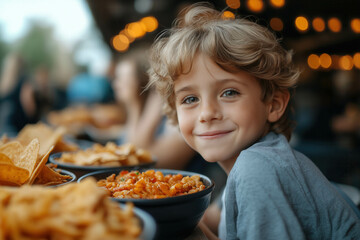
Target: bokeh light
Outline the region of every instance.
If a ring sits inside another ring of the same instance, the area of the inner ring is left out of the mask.
[[[270,0],[270,4],[274,7],[276,8],[280,8],[284,6],[285,4],[285,0]]]
[[[270,26],[273,30],[278,31],[282,31],[284,26],[283,23],[283,22],[280,18],[274,17],[276,18],[272,18],[270,21]]]
[[[360,69],[360,52],[358,52],[354,54],[353,59],[353,63],[356,68]]]
[[[320,55],[319,60],[320,58],[320,63],[321,67],[325,68],[329,68],[331,65],[332,64],[332,60],[329,54],[324,53]]]
[[[351,20],[350,25],[351,28],[353,32],[358,33],[360,33],[360,20],[359,18],[355,18]]]
[[[300,16],[295,19],[295,25],[296,27],[299,31],[304,32],[308,30],[309,24],[308,20],[303,16]]]
[[[320,60],[319,56],[316,55],[316,54],[313,54],[309,55],[309,56],[307,60],[308,66],[312,69],[318,69],[320,66]]]
[[[140,22],[144,24],[146,28],[146,32],[152,32],[158,28],[158,22],[156,18],[152,16],[147,16],[149,17],[145,17],[140,20]]]
[[[341,31],[342,27],[341,21],[337,18],[335,17],[328,19],[328,28],[333,32],[337,33]]]
[[[222,18],[225,19],[235,19],[235,16],[233,12],[229,11],[224,11],[222,14]]]
[[[344,70],[350,70],[352,69],[354,64],[353,65],[353,60],[351,56],[350,55],[347,55],[340,57],[339,62],[339,67]]]
[[[318,32],[323,32],[325,29],[325,22],[321,17],[317,17],[313,19],[312,24],[314,30]]]
[[[255,12],[257,13],[262,11],[264,8],[264,2],[261,0],[247,0],[247,6],[250,11]]]
[[[240,8],[240,0],[226,0],[226,2],[227,6],[233,9],[237,9]]]
[[[125,28],[127,32],[131,37],[135,38],[139,38],[143,36],[146,32],[146,29],[144,29],[144,25],[143,25],[138,22],[133,22],[131,23],[127,24]]]
[[[112,40],[112,45],[116,51],[123,52],[125,51],[129,48],[129,44],[130,44],[128,39],[125,35],[121,34],[114,36]]]

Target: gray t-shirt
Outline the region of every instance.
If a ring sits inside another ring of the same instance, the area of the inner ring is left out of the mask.
[[[360,220],[344,199],[313,163],[304,155],[292,149],[285,137],[272,132],[247,149],[242,151],[228,177],[224,198],[224,203],[219,230],[219,238],[224,239],[317,239],[360,239]]]

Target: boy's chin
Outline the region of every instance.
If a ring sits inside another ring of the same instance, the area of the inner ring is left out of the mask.
[[[215,156],[217,155],[206,153],[208,154],[202,154],[200,153],[201,156],[208,162],[218,162],[222,160],[223,159],[223,155],[222,157],[220,156]]]

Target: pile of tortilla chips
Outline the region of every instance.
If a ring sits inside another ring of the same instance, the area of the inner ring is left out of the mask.
[[[21,144],[26,145],[30,143],[34,138],[38,138],[40,143],[39,153],[41,157],[45,155],[52,146],[54,146],[53,152],[73,151],[78,150],[78,146],[64,141],[63,137],[66,131],[63,127],[58,127],[54,129],[46,124],[40,122],[36,124],[29,124],[24,127],[18,134],[15,140],[19,141]]]
[[[17,186],[25,184],[35,184],[37,183],[45,185],[55,185],[67,182],[70,176],[62,175],[46,166],[47,161],[50,153],[53,149],[51,145],[45,154],[41,155],[40,152],[40,141],[35,137],[30,143],[24,146],[18,141],[10,141],[0,146],[0,185]]]
[[[151,163],[153,160],[149,151],[140,148],[136,148],[136,146],[130,143],[119,146],[112,142],[108,142],[105,146],[96,143],[90,148],[83,150],[72,152],[63,153],[60,157],[55,160],[61,163],[70,163],[75,165],[84,166],[133,166],[146,163]]]
[[[110,199],[105,191],[97,186],[94,179],[87,179],[79,183],[72,183],[56,188],[47,188],[39,186],[23,186],[18,188],[0,187],[0,239],[58,239],[75,240],[80,239],[92,240],[105,239],[109,240],[116,239],[128,239],[126,240],[138,239],[141,232],[141,227],[139,219],[135,215],[133,209],[133,205],[128,205],[123,209],[115,202]]]

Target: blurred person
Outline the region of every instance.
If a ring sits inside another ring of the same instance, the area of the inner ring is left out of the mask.
[[[55,90],[52,86],[49,69],[44,66],[40,66],[36,68],[32,78],[33,87],[34,91],[34,99],[36,108],[35,113],[35,119],[40,120],[44,120],[49,112],[54,108],[55,103],[57,99],[57,94]]]
[[[98,103],[104,103],[109,102],[112,98],[113,93],[112,92],[111,84],[107,76],[97,75],[91,74],[87,66],[82,66],[79,73],[74,76],[70,81],[67,88],[67,96],[68,104],[72,105],[76,105],[83,104],[88,105]]]
[[[5,59],[0,80],[0,133],[1,135],[5,133],[10,136],[15,136],[27,123],[34,123],[37,121],[36,116],[36,105],[34,97],[34,90],[30,82],[29,77],[26,73],[24,61],[20,55],[16,53],[10,53]]]
[[[138,147],[144,148],[150,151],[157,159],[157,167],[177,169],[184,169],[191,159],[196,153],[184,142],[176,128],[174,128],[166,123],[166,119],[162,113],[162,103],[161,99],[156,92],[151,89],[145,90],[148,80],[147,70],[148,68],[148,62],[145,53],[147,49],[141,48],[126,54],[120,58],[115,71],[114,89],[116,98],[119,103],[123,104],[126,112],[126,122],[122,133],[119,139],[119,144],[130,142],[134,144]]]

